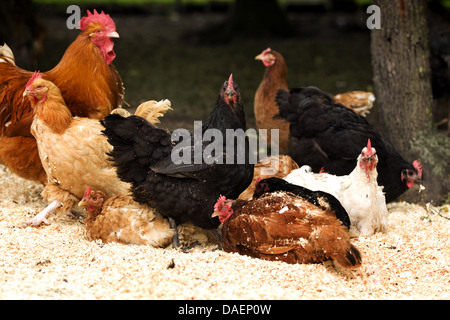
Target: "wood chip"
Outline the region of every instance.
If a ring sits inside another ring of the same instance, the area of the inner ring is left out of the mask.
[[[215,243],[203,243],[186,252],[170,248],[160,249],[144,246],[100,243],[88,241],[85,237],[82,222],[63,218],[51,217],[49,226],[23,229],[13,227],[30,218],[46,206],[40,195],[43,186],[19,178],[0,165],[0,180],[3,187],[0,196],[0,299],[343,299],[450,299],[450,221],[441,212],[448,212],[448,207],[423,206],[401,202],[389,204],[389,232],[379,233],[367,238],[354,239],[353,243],[362,252],[363,264],[360,270],[351,271],[339,269],[330,262],[319,264],[291,265],[280,262],[264,261],[216,250]]]

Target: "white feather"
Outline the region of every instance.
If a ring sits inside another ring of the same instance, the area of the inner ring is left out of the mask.
[[[343,176],[338,176],[325,173],[313,173],[308,165],[292,171],[289,175],[284,178],[288,182],[305,187],[311,190],[316,191],[320,190],[331,194],[337,198],[346,210],[350,218],[351,222],[350,234],[352,237],[363,236],[369,236],[379,231],[382,232],[387,232],[387,221],[388,211],[386,206],[386,202],[382,187],[378,186],[377,179],[377,172],[376,168],[371,171],[369,175],[360,167],[359,162],[361,157],[359,157],[356,167],[349,175]]]

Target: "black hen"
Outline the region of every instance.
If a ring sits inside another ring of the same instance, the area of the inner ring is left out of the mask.
[[[278,191],[282,191],[289,192],[304,199],[318,207],[322,207],[326,210],[332,210],[343,225],[350,229],[351,222],[348,213],[338,200],[331,194],[321,191],[313,191],[298,185],[292,184],[282,179],[276,177],[272,177],[257,181],[253,198],[255,199],[260,197],[265,193],[270,193]]]
[[[219,195],[235,198],[251,184],[253,173],[253,165],[250,160],[248,138],[244,137],[243,143],[235,143],[233,149],[226,149],[226,145],[230,145],[225,138],[227,129],[245,134],[246,122],[239,90],[231,75],[222,87],[214,109],[202,126],[201,134],[219,132],[223,140],[203,141],[194,127],[194,132],[182,129],[172,133],[155,127],[140,117],[132,116],[125,118],[118,115],[110,115],[103,120],[104,132],[113,148],[110,155],[118,173],[119,178],[132,184],[131,191],[136,201],[147,204],[156,209],[164,216],[170,218],[177,225],[188,221],[204,229],[216,229],[220,223],[218,219],[210,216]],[[175,155],[181,161],[173,161]],[[217,130],[206,132],[209,128]]]
[[[422,171],[420,163],[416,161],[409,163],[396,151],[394,147],[381,132],[370,125],[365,119],[346,107],[334,101],[332,97],[315,87],[304,87],[290,90],[292,91],[279,90],[276,99],[279,109],[279,117],[286,119],[290,123],[289,154],[300,166],[309,165],[314,172],[318,172],[323,168],[328,173],[338,175],[347,175],[353,170],[357,158],[361,151],[361,147],[367,143],[369,138],[372,142],[372,146],[376,148],[379,159],[378,170],[378,184],[383,186],[387,202],[393,201],[422,178]]]

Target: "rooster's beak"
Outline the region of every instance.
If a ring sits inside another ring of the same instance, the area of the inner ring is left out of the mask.
[[[258,55],[255,57],[255,60],[263,60],[263,54],[262,53]]]
[[[113,38],[120,38],[118,33],[115,31],[113,32],[111,32],[107,34],[108,37]]]

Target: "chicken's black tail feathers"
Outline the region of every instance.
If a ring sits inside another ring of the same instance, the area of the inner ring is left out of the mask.
[[[362,259],[359,251],[356,247],[351,244],[350,246],[350,250],[349,250],[345,253],[336,255],[334,258],[342,267],[347,268],[356,268],[361,266]]]
[[[121,180],[135,184],[140,184],[146,179],[150,166],[152,165],[170,153],[171,145],[170,133],[164,130],[155,127],[139,116],[130,116],[126,118],[116,114],[111,114],[103,119],[101,122],[104,127],[103,133],[113,148],[108,154],[117,170],[117,174]]]
[[[312,86],[308,86],[310,87],[294,88],[288,91],[281,89],[278,91],[275,99],[279,109],[279,113],[273,118],[281,118],[291,123],[296,123],[304,110],[308,108],[315,108],[319,105],[324,104],[335,104],[334,99],[330,95],[316,87]]]

